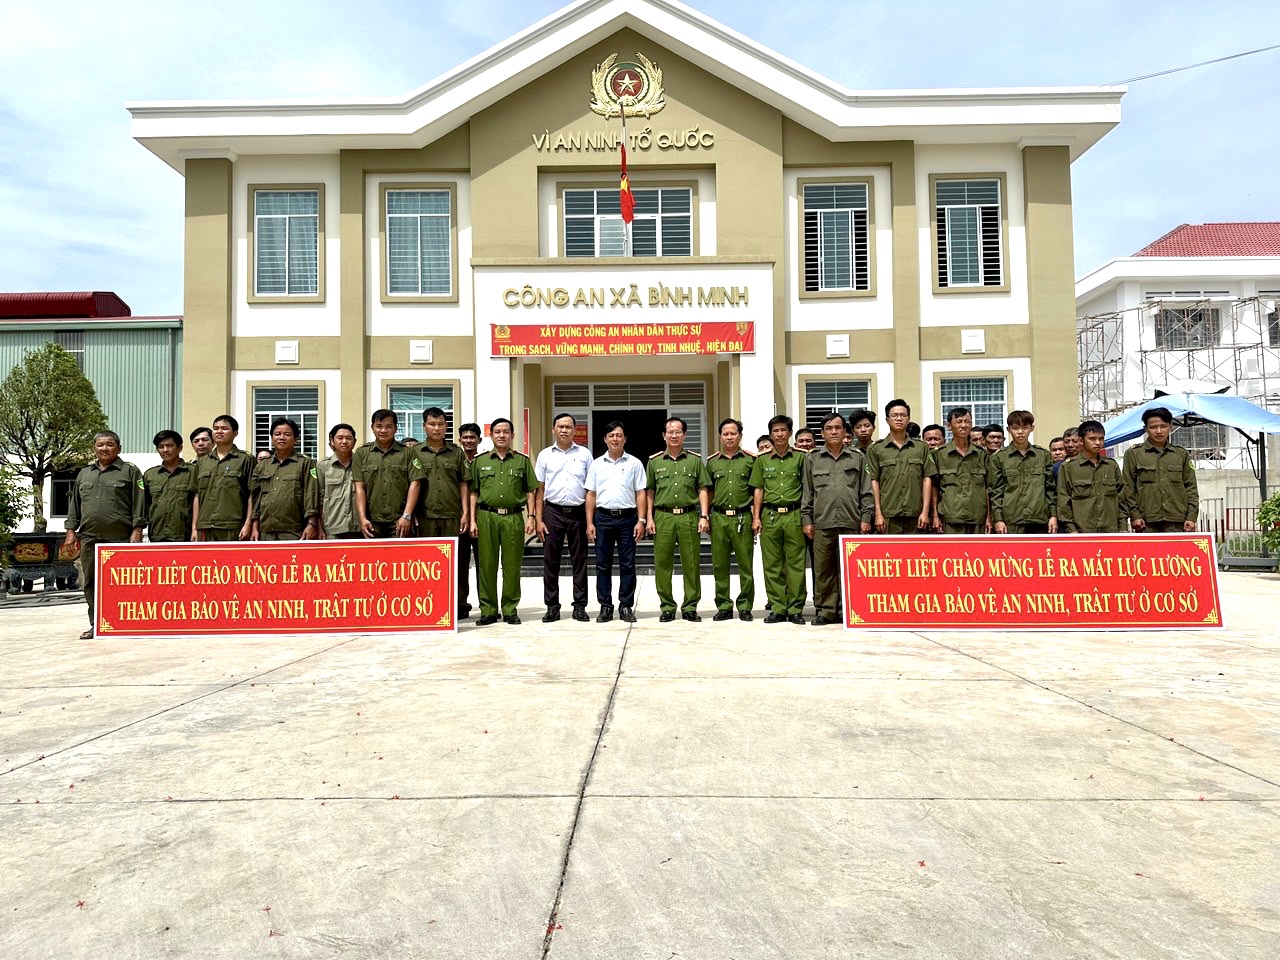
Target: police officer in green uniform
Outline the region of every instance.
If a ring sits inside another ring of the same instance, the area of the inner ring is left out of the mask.
[[[214,419],[212,429],[214,447],[200,460],[196,478],[197,496],[193,506],[193,514],[198,540],[228,542],[249,539],[252,527],[250,481],[256,460],[233,444],[239,429],[238,421],[231,415],[222,415]]]
[[[1044,448],[1030,443],[1029,436],[1034,427],[1034,417],[1028,410],[1014,410],[1006,418],[1012,443],[988,458],[988,484],[995,533],[1040,534],[1057,532],[1056,506],[1056,489],[1052,454]]]
[[[934,504],[933,527],[935,531],[951,535],[971,535],[989,531],[990,503],[987,489],[988,457],[987,451],[969,442],[973,416],[967,407],[954,407],[946,415],[953,439],[932,453],[936,469],[933,487]]]
[[[1146,433],[1144,441],[1125,452],[1122,471],[1125,484],[1125,495],[1131,527],[1136,532],[1194,532],[1198,517],[1198,488],[1194,466],[1186,448],[1168,443],[1173,417],[1169,408],[1155,407],[1145,410],[1142,417]]]
[[[398,416],[390,409],[378,409],[370,418],[375,440],[360,447],[353,456],[352,476],[354,481],[357,513],[363,535],[368,539],[411,536],[413,515],[426,475],[416,451],[395,440],[398,424]]]
[[[119,436],[111,431],[99,431],[94,438],[95,462],[79,471],[72,486],[65,526],[66,532],[64,545],[70,549],[80,548],[83,590],[88,607],[90,628],[80,635],[80,639],[89,639],[94,636],[96,558],[94,549],[97,543],[141,542],[146,521],[145,484],[141,471],[134,465],[119,459],[121,447]]]
[[[161,464],[150,468],[143,473],[146,493],[147,535],[151,542],[183,542],[192,538],[192,503],[196,494],[194,465],[188,464],[182,459],[183,442],[180,434],[172,430],[162,430],[153,437],[153,445],[161,458]]]
[[[754,459],[741,448],[743,424],[733,418],[726,418],[719,424],[720,450],[708,458],[706,468],[710,493],[710,530],[717,611],[712,620],[723,621],[733,618],[734,601],[730,593],[730,558],[736,559],[739,574],[738,615],[741,620],[751,621],[754,601],[754,536],[751,523],[752,492],[749,481]]]
[[[840,535],[870,534],[874,512],[874,501],[865,467],[865,454],[854,445],[844,443],[848,434],[844,417],[837,411],[826,416],[821,425],[823,445],[805,458],[801,512],[803,531],[814,545],[814,602],[816,614],[813,624],[818,626],[842,623],[839,542]]]
[[[251,481],[251,489],[254,505],[254,519],[251,539],[265,541],[313,540],[318,538],[321,503],[317,464],[313,458],[298,455],[296,449],[300,428],[295,420],[279,416],[271,422],[272,457],[257,461]]]
[[[755,458],[749,482],[754,489],[752,530],[760,536],[766,593],[770,608],[764,623],[790,622],[804,625],[806,539],[802,530],[801,508],[805,454],[789,446],[793,421],[785,415],[777,415],[768,422],[772,450]]]
[[[679,417],[668,417],[664,427],[666,449],[650,458],[647,465],[648,512],[646,530],[654,539],[655,584],[660,604],[659,622],[673,622],[677,607],[672,589],[675,554],[678,546],[683,580],[683,600],[680,606],[682,619],[692,622],[701,622],[697,607],[701,594],[700,569],[700,534],[709,531],[708,509],[710,497],[706,488],[709,481],[705,465],[701,459],[683,448],[688,423]]]
[[[927,444],[909,437],[906,431],[910,421],[910,408],[906,401],[899,398],[890,401],[884,410],[890,431],[889,436],[871,444],[867,451],[867,470],[871,479],[875,508],[875,528],[877,533],[910,534],[926,530],[931,526],[932,500],[932,478],[937,469]]]
[[[465,537],[470,528],[468,483],[470,479],[470,466],[464,451],[446,440],[447,418],[445,411],[438,407],[430,407],[423,412],[423,423],[426,440],[415,449],[423,465],[427,480],[426,492],[419,498],[418,527],[419,535],[431,537]]]
[[[1057,484],[1059,525],[1068,533],[1110,533],[1123,531],[1125,513],[1122,509],[1123,479],[1120,466],[1114,459],[1104,455],[1105,429],[1097,420],[1086,420],[1079,426],[1082,451],[1060,465]]]
[[[501,617],[507,624],[520,624],[517,610],[521,597],[520,575],[525,541],[536,530],[534,496],[537,486],[532,461],[526,456],[510,448],[515,434],[513,424],[507,418],[496,418],[489,427],[494,450],[477,456],[471,463],[470,504],[471,534],[478,539],[477,552],[478,565],[477,586],[481,616],[476,620],[477,626],[486,626],[499,621],[498,570],[502,570]],[[528,511],[522,522],[522,508]]]

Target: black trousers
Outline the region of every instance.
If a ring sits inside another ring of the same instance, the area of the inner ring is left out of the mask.
[[[560,605],[559,576],[564,542],[568,541],[570,555],[573,587],[573,605],[577,607],[587,605],[587,574],[586,570],[587,548],[585,506],[560,506],[544,501],[542,518],[547,530],[543,544],[544,574],[544,601],[548,607]]]
[[[458,535],[457,565],[458,603],[459,610],[469,612],[471,608],[469,601],[469,568],[476,565],[478,572],[478,554],[476,548],[477,541],[467,533]]]
[[[612,576],[615,549],[619,560],[619,581],[618,602],[621,607],[634,607],[636,587],[635,556],[635,527],[637,523],[637,514],[633,512],[621,517],[615,517],[598,509],[595,515],[596,538],[595,551],[597,598],[600,605],[613,605]]]

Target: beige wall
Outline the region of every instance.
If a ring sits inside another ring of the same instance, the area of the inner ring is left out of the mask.
[[[232,207],[232,163],[224,159],[195,159],[185,161],[184,316],[183,436],[198,425],[208,425],[213,417],[230,410],[232,255],[231,215]]]

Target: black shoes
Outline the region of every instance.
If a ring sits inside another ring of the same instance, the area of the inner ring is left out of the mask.
[[[504,622],[511,625],[517,625],[521,623],[520,618],[515,614],[503,617]]]
[[[479,617],[476,622],[476,625],[481,627],[491,625],[498,622],[501,618],[496,614],[494,615],[487,615]]]
[[[832,625],[840,623],[839,619],[829,618],[820,614],[812,621],[812,625],[819,626]]]
[[[464,604],[459,609],[458,619],[463,620],[470,619],[472,608],[470,604]]]
[[[542,618],[542,623],[550,623],[558,621],[560,618],[560,608],[558,604],[547,608],[546,612]]]
[[[668,623],[674,621],[675,617],[675,611],[662,611],[659,618],[659,622],[664,623]]]
[[[788,616],[771,611],[764,619],[765,624],[773,624],[787,622]]]
[[[625,622],[632,623],[636,623],[636,617],[632,607],[624,606],[620,608],[619,617],[620,620]],[[609,608],[611,614],[613,608]]]
[[[802,614],[796,613],[797,614],[792,614],[787,618],[791,623],[799,625],[806,625],[806,622]]]
[[[614,609],[612,605],[602,605],[599,610],[599,614],[596,619],[596,623],[606,623],[612,621],[614,614]],[[628,608],[623,608],[624,611]]]
[[[739,613],[739,619],[743,621],[751,621],[754,619],[751,610],[744,610]]]
[[[586,611],[584,606],[574,606],[572,616],[573,620],[580,622],[589,622],[590,619]]]
[[[701,622],[702,618],[694,611],[686,611],[681,614],[683,620],[691,622]]]
[[[718,610],[711,620],[716,622],[720,622],[732,619],[733,615],[733,611],[730,609],[725,609],[723,610]]]

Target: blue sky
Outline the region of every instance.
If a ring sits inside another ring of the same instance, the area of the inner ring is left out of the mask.
[[[188,99],[399,96],[560,8],[557,0],[469,0],[465,3],[408,3],[389,0],[275,0],[211,4],[0,0],[0,35],[11,38],[0,64],[0,291],[114,289],[141,315],[181,313],[182,178],[130,139],[125,100]],[[1042,4],[812,1],[802,5],[752,0],[699,0],[695,8],[845,86],[862,89],[1102,84],[1280,42],[1280,4],[1260,0],[1215,4],[1181,1]],[[1124,122],[1074,166],[1076,268],[1081,274],[1114,256],[1126,256],[1184,221],[1280,220],[1280,50],[1133,85],[1123,103]]]

